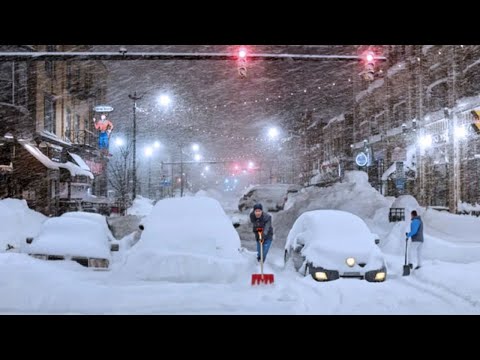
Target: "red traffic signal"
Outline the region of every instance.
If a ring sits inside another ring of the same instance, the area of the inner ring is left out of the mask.
[[[375,58],[373,52],[367,52],[365,57],[368,64],[369,63],[373,63]]]
[[[238,53],[239,58],[243,59],[246,58],[247,54],[247,52],[245,48],[240,48],[240,49]]]

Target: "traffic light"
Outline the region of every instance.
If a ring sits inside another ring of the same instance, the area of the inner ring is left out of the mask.
[[[241,47],[238,52],[238,57],[237,64],[239,77],[243,79],[247,77],[247,52],[246,48],[242,47]]]
[[[362,75],[365,80],[369,81],[373,81],[375,77],[375,54],[371,51],[366,51],[363,55],[365,67],[364,71],[363,71],[359,74]]]

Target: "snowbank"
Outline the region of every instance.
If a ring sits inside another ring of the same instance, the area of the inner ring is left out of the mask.
[[[302,188],[298,185],[286,184],[269,184],[267,185],[260,185],[250,186],[245,192],[238,204],[238,209],[241,211],[250,211],[256,203],[261,203],[265,211],[275,212],[283,209],[288,196],[290,192],[297,192]]]
[[[147,198],[145,198],[141,196],[137,196],[137,197],[134,201],[131,207],[127,209],[127,215],[131,215],[144,216],[148,216],[153,208],[153,203],[154,201]]]
[[[0,222],[1,226],[0,235],[0,252],[4,252],[8,244],[18,247],[25,243],[26,238],[36,236],[40,231],[42,223],[47,219],[47,217],[28,208],[27,202],[24,200],[12,199],[0,200]]]
[[[144,280],[164,280],[182,282],[202,281],[209,282],[229,282],[236,278],[238,271],[247,265],[239,250],[241,246],[239,237],[233,226],[231,221],[222,208],[218,201],[210,198],[200,197],[186,197],[182,198],[165,199],[157,203],[149,216],[143,222],[145,227],[140,240],[129,252],[126,263],[122,270]]]
[[[422,216],[425,209],[421,207],[418,202],[413,196],[409,195],[402,195],[400,196],[394,200],[391,206],[393,208],[404,208],[405,210],[405,220],[410,222],[411,216],[410,217],[411,211],[416,210],[418,214],[418,215]]]
[[[368,178],[366,173],[361,171],[346,172],[343,183],[337,183],[332,186],[323,188],[311,187],[303,189],[298,193],[289,195],[289,199],[287,202],[286,210],[280,212],[273,217],[274,231],[274,246],[284,246],[286,238],[296,219],[303,213],[307,211],[325,209],[333,209],[346,211],[355,214],[364,220],[367,224],[372,232],[382,235],[381,230],[375,225],[378,220],[384,218],[383,222],[388,221],[388,213],[391,202],[384,197],[368,183]]]

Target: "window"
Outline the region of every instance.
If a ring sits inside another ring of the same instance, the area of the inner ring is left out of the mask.
[[[446,79],[442,82],[439,81],[429,89],[431,90],[427,92],[428,104],[429,111],[435,111],[440,109],[446,106],[448,98],[448,85]]]
[[[8,103],[13,105],[13,76],[12,72],[13,62],[0,62],[0,102]]]
[[[55,74],[55,67],[54,62],[50,60],[46,60],[45,63],[45,71],[48,77],[50,78],[54,78]],[[47,47],[46,51],[49,52],[55,52],[56,50],[56,46],[54,45],[47,45]]]
[[[66,85],[68,90],[70,90],[72,85],[72,77],[73,75],[72,70],[72,66],[71,62],[67,62],[66,65]]]
[[[77,132],[80,130],[80,115],[76,114],[75,117],[75,122],[74,131]]]
[[[54,134],[56,131],[55,107],[55,102],[54,97],[48,94],[45,94],[44,99],[44,129]]]
[[[71,115],[71,111],[69,107],[67,107],[66,110],[66,116],[65,131],[65,135],[66,137],[71,139],[71,123],[72,119]]]
[[[27,69],[27,64],[24,62],[17,62],[14,64],[15,72],[15,97],[14,102],[18,105],[27,106],[27,76],[28,78]]]
[[[393,123],[393,127],[397,127],[402,125],[403,123],[407,121],[407,106],[406,101],[401,101],[393,106],[393,118],[394,116]]]

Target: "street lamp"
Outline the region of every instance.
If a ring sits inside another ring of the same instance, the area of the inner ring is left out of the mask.
[[[136,185],[137,181],[136,174],[136,102],[141,99],[142,99],[143,95],[138,97],[136,92],[133,93],[135,94],[128,94],[129,98],[133,100],[133,167],[132,171],[133,179],[133,200],[135,200],[136,196]]]
[[[159,102],[161,106],[167,107],[172,102],[171,98],[167,95],[161,95],[159,98]]]
[[[278,138],[279,134],[279,130],[277,128],[273,127],[268,130],[268,136],[270,140],[276,140]]]

